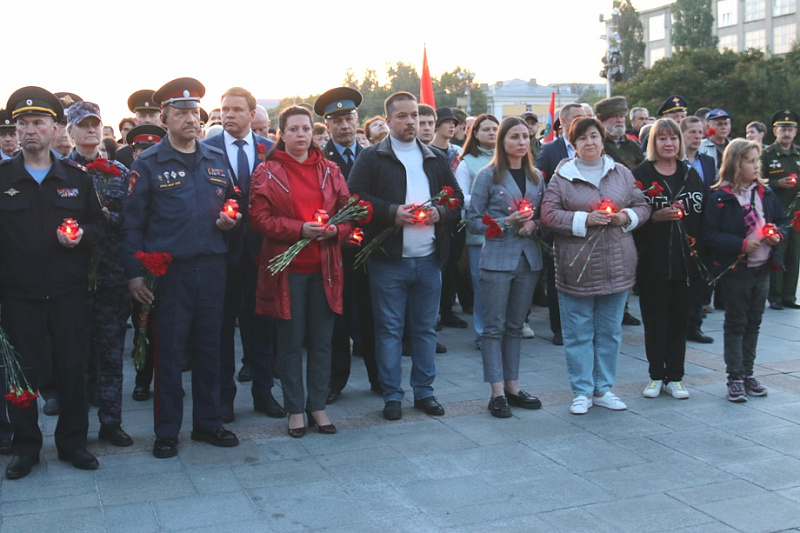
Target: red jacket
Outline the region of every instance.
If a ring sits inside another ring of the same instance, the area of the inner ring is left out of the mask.
[[[269,260],[284,252],[301,238],[302,225],[306,222],[295,217],[291,193],[290,180],[282,163],[273,159],[260,164],[252,175],[249,213],[251,229],[264,236],[262,250],[258,260],[259,267],[256,297],[256,313],[286,320],[291,319],[291,303],[289,290],[288,269],[273,275],[268,268]],[[338,233],[337,239],[327,239],[320,242],[320,261],[326,295],[331,309],[338,314],[342,313],[343,272],[340,242],[347,237],[351,229],[350,222],[337,225]],[[350,195],[345,180],[336,164],[321,158],[315,165],[318,180],[323,196],[323,205],[319,207],[324,209],[332,216],[346,203]]]

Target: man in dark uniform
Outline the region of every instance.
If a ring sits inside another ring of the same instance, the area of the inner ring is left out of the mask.
[[[202,141],[207,145],[215,147],[225,153],[231,178],[245,200],[238,205],[243,220],[226,235],[229,246],[227,257],[226,287],[220,346],[220,377],[222,420],[226,423],[235,420],[234,401],[237,391],[234,378],[236,365],[235,348],[235,327],[238,318],[243,354],[240,381],[252,381],[251,391],[254,410],[275,418],[283,418],[287,414],[271,393],[274,383],[272,372],[272,333],[273,323],[270,317],[255,314],[258,269],[257,258],[260,253],[263,237],[251,231],[248,221],[248,202],[252,173],[273,146],[273,142],[252,132],[250,124],[256,112],[256,98],[244,88],[234,87],[223,93],[221,101],[221,116],[223,132]]]
[[[0,111],[0,159],[3,160],[10,159],[18,149],[19,145],[16,132],[16,127],[9,111],[4,109]]]
[[[762,175],[766,179],[789,216],[800,209],[800,149],[794,142],[800,117],[797,113],[787,109],[776,113],[772,118],[773,132],[777,140],[763,152],[761,160]],[[784,269],[771,273],[768,299],[772,309],[780,310],[785,308],[800,309],[800,305],[796,301],[797,286],[800,269],[800,232],[788,231],[785,239],[776,248],[777,255],[782,257]]]
[[[122,259],[133,298],[143,304],[154,303],[155,357],[155,377],[154,426],[156,437],[152,454],[159,459],[177,455],[178,436],[183,418],[182,366],[184,354],[191,353],[194,360],[192,369],[193,427],[190,438],[222,447],[238,446],[237,436],[223,428],[220,413],[219,347],[225,284],[225,254],[228,249],[223,235],[237,223],[222,212],[224,201],[235,194],[224,152],[196,141],[199,128],[199,100],[206,91],[200,82],[191,78],[179,78],[168,83],[154,93],[153,99],[159,103],[168,135],[157,145],[140,154],[132,166],[123,221]],[[134,257],[137,251],[169,253],[173,259],[165,274],[160,278],[155,296],[146,286],[142,264]]]
[[[352,266],[358,249],[344,240],[342,247],[342,255],[344,266],[343,315],[336,315],[332,343],[331,378],[327,403],[331,404],[338,400],[349,379],[351,368],[351,335],[354,340],[353,352],[360,353],[364,360],[372,390],[379,392],[372,317],[368,277],[364,268],[356,269]],[[322,150],[325,157],[338,165],[346,180],[355,161],[363,149],[356,140],[355,136],[359,121],[357,109],[362,100],[362,95],[355,89],[340,86],[323,93],[316,101],[314,107],[316,114],[324,118],[331,137]]]
[[[149,89],[142,89],[131,94],[127,102],[129,110],[135,114],[134,119],[137,125],[150,124],[159,125],[160,121],[160,108],[152,99],[154,91]],[[119,148],[117,152],[117,160],[130,169],[134,160],[133,154],[133,150],[130,145]]]
[[[54,95],[38,87],[25,87],[12,93],[6,108],[11,111],[21,143],[21,152],[0,164],[0,307],[2,311],[2,324],[18,354],[21,368],[34,389],[39,388],[43,367],[51,366],[57,376],[57,395],[61,413],[54,433],[59,460],[69,461],[78,469],[96,469],[99,461],[86,449],[88,418],[85,384],[86,346],[86,286],[90,247],[102,241],[104,217],[91,180],[83,168],[72,162],[59,160],[50,154],[50,143],[56,132],[56,121],[63,120],[63,108]],[[6,478],[15,480],[26,476],[38,461],[43,439],[38,423],[38,407],[36,402],[24,409],[9,403],[9,413],[13,429],[13,458],[6,467]],[[72,239],[58,228],[65,218],[74,218],[81,227]]]

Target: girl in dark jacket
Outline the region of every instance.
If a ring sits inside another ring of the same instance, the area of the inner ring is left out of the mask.
[[[700,238],[703,212],[706,202],[705,186],[696,171],[685,163],[684,141],[678,125],[669,118],[657,120],[650,133],[646,160],[633,169],[633,174],[641,184],[652,210],[651,218],[633,233],[639,256],[637,278],[640,288],[640,303],[645,332],[645,343],[651,381],[643,391],[645,397],[656,398],[664,389],[676,399],[689,399],[689,393],[682,385],[689,311],[691,282],[700,275],[686,237],[694,243]]]
[[[725,273],[721,279],[726,296],[724,328],[724,357],[728,376],[727,399],[733,402],[746,402],[748,396],[765,396],[768,392],[753,375],[753,370],[759,331],[769,287],[769,274],[773,265],[780,268],[772,250],[784,238],[787,219],[781,205],[759,172],[761,147],[759,143],[738,139],[731,142],[724,153],[718,181],[714,186],[704,218],[704,239],[709,250],[712,274]],[[770,235],[763,227],[769,222],[777,226]]]

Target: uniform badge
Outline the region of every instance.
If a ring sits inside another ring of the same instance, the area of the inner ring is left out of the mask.
[[[223,188],[219,187],[217,187],[216,190],[216,195],[217,197],[222,198],[224,194],[224,192]]]
[[[79,188],[58,188],[56,193],[62,198],[77,198],[79,195]]]
[[[181,170],[178,172],[178,176],[182,178],[186,176],[186,175],[185,171]]]
[[[779,161],[778,160],[774,160],[770,163],[769,167],[773,169],[777,168],[781,166]]]
[[[207,173],[209,176],[220,177],[225,177],[226,175],[224,170],[222,169],[207,168]]]
[[[178,174],[174,171],[173,170],[170,174],[172,179],[176,179],[177,175]]]
[[[11,188],[4,192],[4,193],[11,197],[13,197],[21,192],[13,188]]]
[[[170,173],[169,171],[165,171],[163,174],[163,176],[168,182],[170,178]]]
[[[134,192],[139,176],[138,171],[131,171],[129,176],[129,180],[127,190],[127,195],[130,196]]]

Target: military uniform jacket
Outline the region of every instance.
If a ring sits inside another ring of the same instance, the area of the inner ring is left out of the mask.
[[[796,197],[800,186],[800,150],[797,145],[792,145],[788,152],[783,153],[779,145],[775,142],[764,150],[761,157],[761,166],[762,176],[769,181],[768,185],[773,191],[785,210]],[[782,188],[778,186],[778,181],[795,173],[798,178],[798,183],[790,189]]]
[[[90,248],[104,240],[104,217],[91,180],[83,167],[73,162],[58,160],[51,155],[51,168],[40,186],[24,167],[23,153],[19,152],[11,159],[0,162],[0,289],[3,295],[34,300],[43,300],[61,296],[81,285],[86,288]],[[58,242],[57,229],[65,218],[74,218],[84,232],[79,244],[70,250]]]
[[[197,142],[195,154],[185,154],[175,151],[166,135],[160,143],[141,153],[132,166],[123,212],[122,235],[122,262],[129,280],[142,275],[141,263],[133,256],[137,251],[169,253],[176,260],[197,258],[225,254],[227,250],[224,234],[216,225],[225,200],[235,195],[228,167],[227,156],[217,148]],[[184,161],[185,155],[195,162],[189,169]]]
[[[623,136],[619,145],[613,141],[606,138],[604,141],[604,152],[608,155],[615,161],[624,165],[631,170],[645,160],[644,154],[640,146],[626,136]]]

